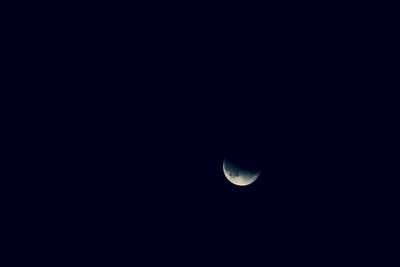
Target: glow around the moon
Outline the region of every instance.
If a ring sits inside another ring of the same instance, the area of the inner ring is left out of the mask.
[[[229,181],[236,185],[241,186],[245,186],[250,184],[254,182],[259,176],[261,172],[259,171],[253,171],[245,169],[240,168],[232,164],[228,159],[224,159],[223,166],[223,170],[225,175]]]

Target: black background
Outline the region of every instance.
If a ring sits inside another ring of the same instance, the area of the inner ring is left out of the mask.
[[[51,57],[39,59],[45,70],[45,86],[58,89],[42,93],[50,108],[43,108],[43,114],[49,122],[44,138],[50,145],[41,151],[46,157],[44,173],[54,179],[42,183],[48,194],[41,197],[45,206],[50,208],[46,225],[55,231],[47,243],[63,243],[62,247],[54,251],[112,263],[144,261],[153,264],[243,264],[283,262],[306,258],[338,259],[338,255],[355,255],[360,244],[372,237],[368,229],[379,188],[375,187],[375,166],[371,164],[374,145],[369,140],[377,130],[370,125],[379,118],[374,117],[374,90],[377,80],[371,74],[370,63],[375,60],[364,45],[371,42],[360,28],[330,22],[320,23],[321,19],[303,21],[257,16],[245,27],[243,21],[229,23],[217,12],[206,19],[201,16],[194,18],[184,12],[182,19],[161,16],[162,10],[150,9],[158,15],[140,17],[110,12],[111,16],[83,10],[78,22],[59,24],[50,26],[52,35],[41,49],[50,51]],[[223,176],[222,165],[224,158],[234,159],[245,166],[263,169],[260,178],[245,188],[233,185]]]

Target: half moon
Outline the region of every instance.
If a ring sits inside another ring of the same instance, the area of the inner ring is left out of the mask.
[[[226,177],[230,182],[236,185],[241,186],[245,186],[250,184],[254,182],[259,176],[261,172],[262,171],[256,171],[240,168],[231,163],[228,159],[225,158],[223,164],[223,170]]]

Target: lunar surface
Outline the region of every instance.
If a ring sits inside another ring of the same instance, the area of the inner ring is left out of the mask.
[[[223,166],[223,170],[225,175],[229,181],[236,185],[241,186],[245,186],[250,184],[254,182],[259,176],[261,172],[262,171],[254,171],[241,168],[238,167],[231,163],[228,159],[224,159]]]

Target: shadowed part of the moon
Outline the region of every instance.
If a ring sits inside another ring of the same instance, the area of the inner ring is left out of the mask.
[[[243,186],[248,185],[252,183],[259,177],[260,173],[260,171],[254,171],[241,168],[238,167],[231,163],[228,159],[224,159],[223,166],[223,170],[225,175],[229,181],[236,185]]]

